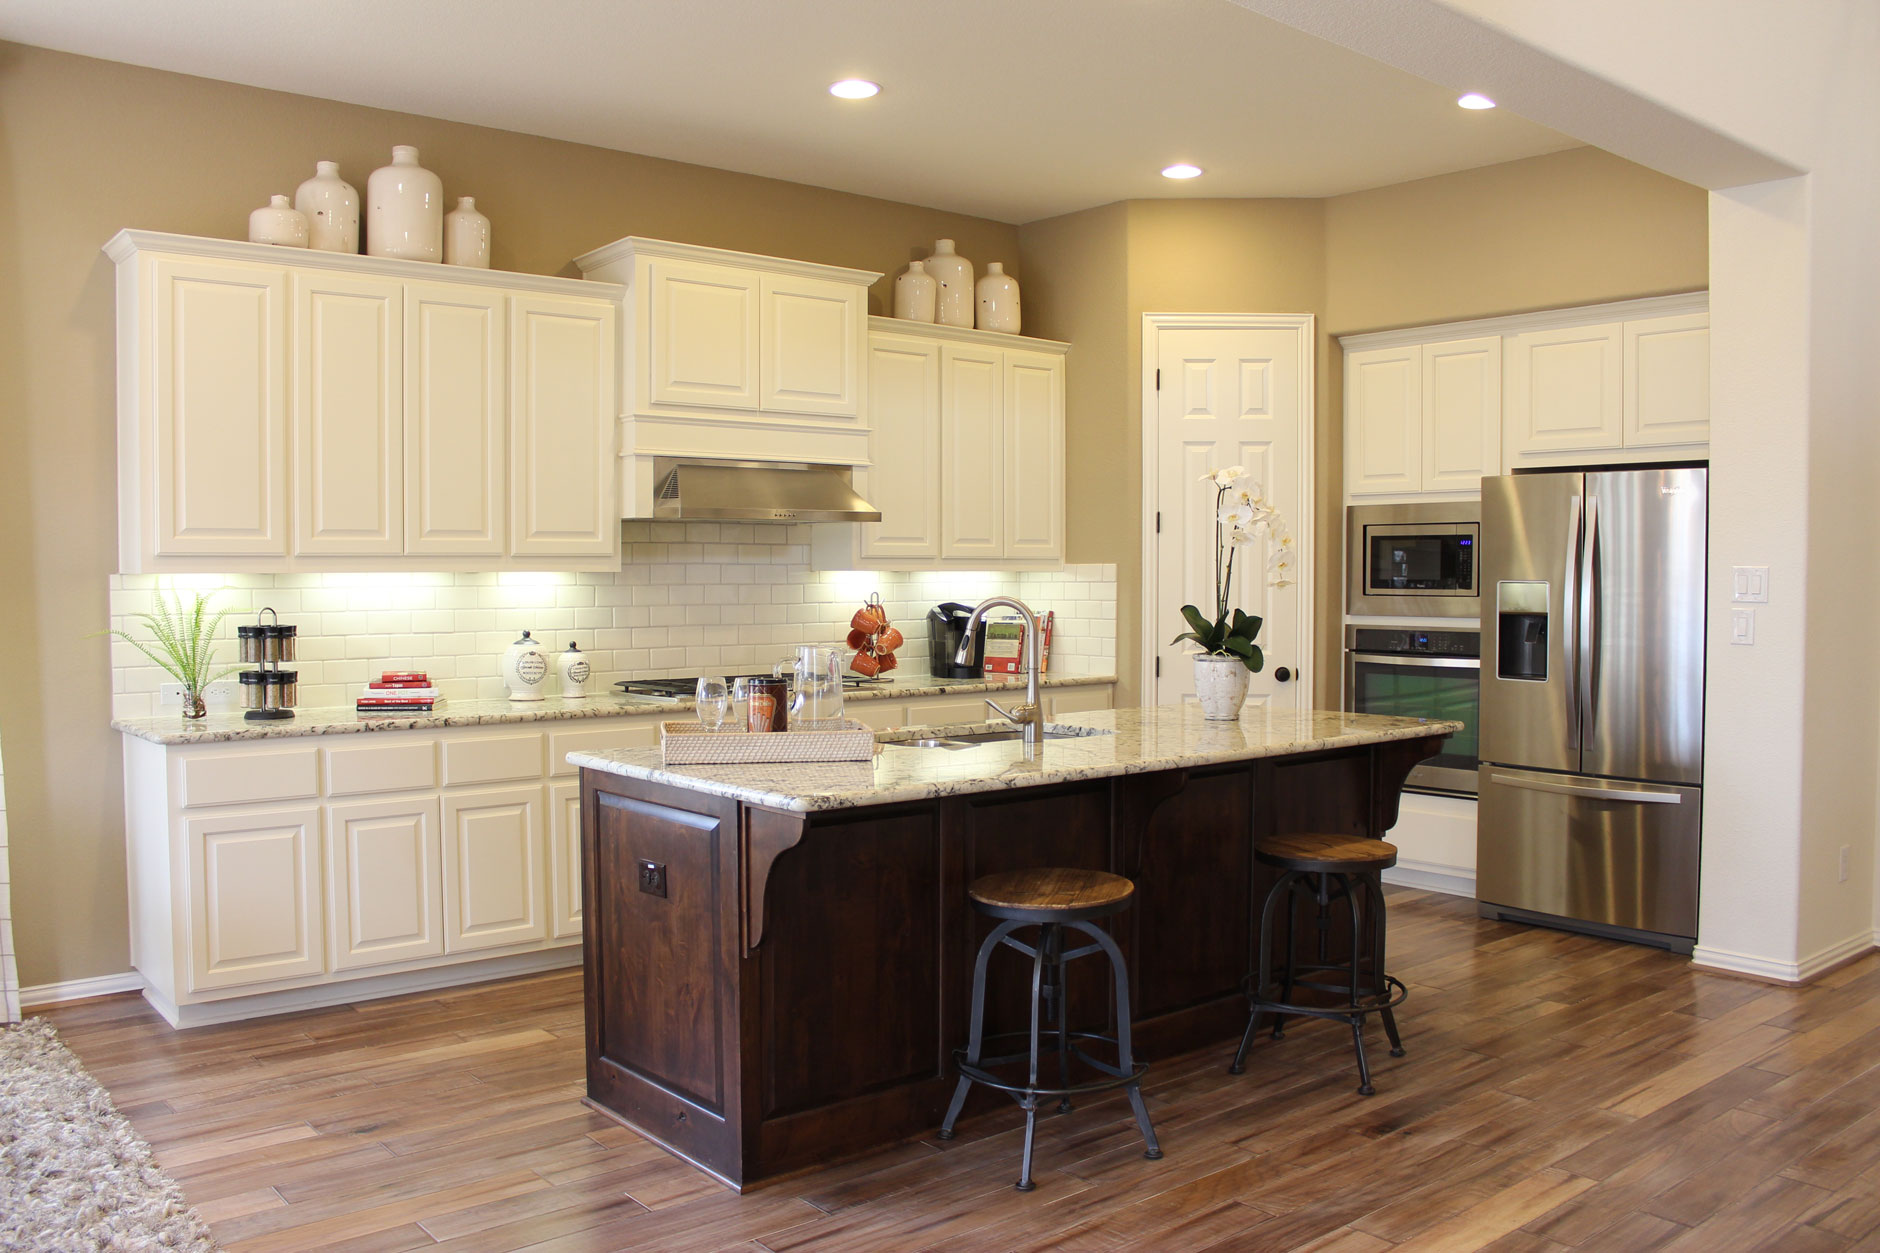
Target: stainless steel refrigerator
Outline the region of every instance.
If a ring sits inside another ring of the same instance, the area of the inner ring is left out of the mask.
[[[1702,775],[1708,471],[1699,467],[1672,468],[1534,472],[1483,479],[1481,540],[1485,610],[1481,696],[1477,897],[1482,915],[1539,922],[1689,950],[1696,936]]]

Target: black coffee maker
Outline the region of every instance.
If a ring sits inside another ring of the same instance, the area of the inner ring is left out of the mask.
[[[934,677],[958,679],[978,679],[983,677],[983,659],[985,644],[985,624],[982,620],[975,632],[970,664],[962,665],[955,662],[956,653],[965,634],[966,625],[974,607],[949,601],[938,605],[928,612],[928,624],[930,639],[930,672]]]

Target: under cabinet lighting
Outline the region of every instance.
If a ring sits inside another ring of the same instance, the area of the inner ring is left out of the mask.
[[[1196,178],[1203,173],[1201,167],[1186,163],[1177,163],[1164,168],[1160,173],[1167,178],[1181,180]]]
[[[1461,108],[1472,110],[1488,110],[1496,107],[1496,102],[1483,94],[1471,92],[1460,97],[1456,102]]]
[[[875,96],[881,90],[879,84],[871,81],[858,79],[846,79],[832,83],[828,89],[831,95],[844,99],[865,99]]]

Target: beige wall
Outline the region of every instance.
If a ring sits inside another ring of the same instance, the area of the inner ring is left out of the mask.
[[[357,187],[396,143],[415,143],[450,195],[472,193],[494,224],[494,263],[504,269],[572,275],[571,257],[629,232],[893,272],[947,234],[975,261],[1006,260],[1022,280],[1014,226],[705,168],[0,44],[0,452],[0,638],[10,664],[0,685],[21,976],[27,986],[123,972],[128,961],[119,746],[112,731],[106,642],[83,637],[107,623],[106,577],[116,569],[112,267],[98,250],[122,226],[245,239],[248,210],[311,175],[315,159],[334,158]]]

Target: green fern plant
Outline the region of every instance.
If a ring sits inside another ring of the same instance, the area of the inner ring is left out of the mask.
[[[210,609],[216,592],[192,594],[188,603],[173,589],[166,593],[160,586],[154,593],[155,611],[131,615],[145,623],[155,640],[150,645],[123,630],[111,629],[96,634],[107,634],[131,644],[185,687],[187,693],[200,708],[202,694],[211,683],[240,669],[240,664],[215,669],[216,631],[234,608]]]

